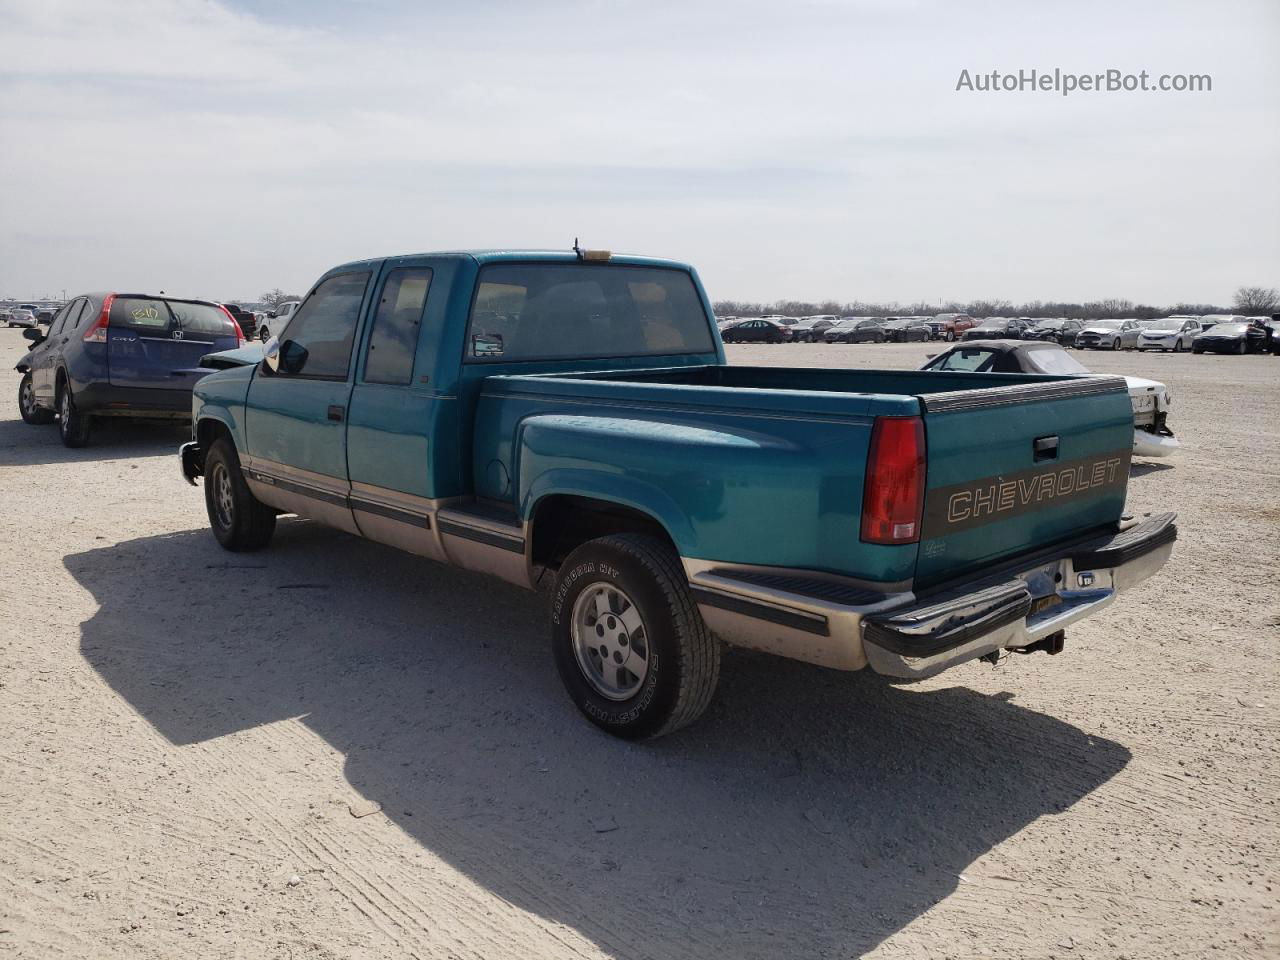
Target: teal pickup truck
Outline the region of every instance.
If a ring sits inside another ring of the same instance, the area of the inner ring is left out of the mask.
[[[924,678],[966,661],[1062,648],[1063,629],[1161,568],[1177,535],[1172,513],[1138,520],[1123,515],[1132,441],[1132,409],[1123,378],[728,366],[706,294],[692,268],[681,263],[576,249],[572,252],[495,251],[423,254],[350,263],[326,272],[270,343],[204,358],[215,369],[193,391],[193,440],[181,449],[182,472],[193,483],[201,476],[214,536],[228,550],[262,549],[271,539],[278,514],[298,514],[353,534],[527,587],[550,586],[551,651],[573,701],[592,722],[621,737],[657,736],[690,723],[706,708],[718,680],[722,641],[843,670],[871,669],[894,678]]]

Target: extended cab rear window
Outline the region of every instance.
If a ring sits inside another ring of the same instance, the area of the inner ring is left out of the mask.
[[[508,263],[482,266],[470,319],[465,354],[467,362],[494,362],[621,357],[714,352],[709,320],[690,273],[675,269],[593,264]]]

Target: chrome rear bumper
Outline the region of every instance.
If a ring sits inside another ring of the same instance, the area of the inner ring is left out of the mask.
[[[1003,574],[957,584],[920,601],[911,591],[875,592],[826,575],[775,575],[716,567],[704,561],[685,560],[694,597],[708,626],[727,642],[833,668],[855,671],[869,665],[875,672],[899,678],[924,679],[958,664],[1001,651],[1032,647],[1111,603],[1119,593],[1136,585],[1158,571],[1170,557],[1176,536],[1175,515],[1170,512],[1073,545]]]

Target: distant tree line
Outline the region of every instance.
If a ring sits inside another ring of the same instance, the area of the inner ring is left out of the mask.
[[[1058,317],[1093,319],[1104,317],[1150,319],[1174,315],[1201,315],[1219,313],[1236,313],[1244,315],[1269,315],[1280,309],[1280,291],[1274,288],[1242,287],[1236,291],[1231,308],[1207,303],[1179,303],[1166,307],[1158,307],[1122,299],[1108,299],[1083,303],[1034,301],[1016,304],[1008,300],[978,300],[967,302],[926,303],[922,301],[906,304],[895,302],[834,301],[812,302],[784,300],[767,303],[726,300],[713,302],[716,316],[758,316],[770,314],[789,316],[831,315],[842,316],[931,316],[941,313],[962,313],[977,317]]]
[[[260,302],[265,305],[274,308],[281,303],[293,300],[301,300],[301,295],[287,293],[278,287],[264,293],[260,297]]]

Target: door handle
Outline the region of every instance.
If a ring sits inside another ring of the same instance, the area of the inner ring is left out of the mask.
[[[327,415],[329,421],[342,422],[344,418],[344,414],[345,410],[343,406],[337,405],[329,405]]]

